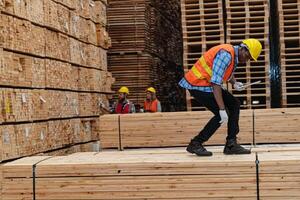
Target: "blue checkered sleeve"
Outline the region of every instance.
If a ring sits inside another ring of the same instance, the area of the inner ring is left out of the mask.
[[[231,54],[228,52],[224,50],[220,50],[217,54],[214,60],[213,65],[213,70],[211,79],[211,83],[217,84],[218,85],[222,85],[223,81],[224,74],[228,66],[230,65],[231,61]]]

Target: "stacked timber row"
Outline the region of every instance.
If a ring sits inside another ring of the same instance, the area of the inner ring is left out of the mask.
[[[79,199],[86,200],[90,199],[105,200],[152,199],[172,199],[177,200],[190,199],[200,199],[221,200],[226,199],[245,200],[268,199],[272,200],[285,199],[300,199],[299,177],[300,151],[299,145],[295,146],[286,146],[278,145],[271,147],[266,146],[254,148],[252,154],[246,155],[225,156],[222,152],[222,147],[210,149],[214,152],[213,157],[200,157],[188,155],[183,148],[151,149],[130,150],[119,152],[112,151],[96,153],[76,153],[72,155],[51,157],[45,156],[23,158],[6,164],[2,166],[3,172],[2,197],[6,200],[12,199],[17,200],[29,199],[50,200],[66,199],[70,200]],[[34,178],[32,177],[33,171],[32,165],[36,165]]]
[[[209,111],[178,112],[143,114],[119,115],[102,115],[100,118],[101,122],[100,127],[100,140],[102,148],[116,148],[120,149],[150,147],[172,147],[187,146],[191,139],[197,135],[202,127],[205,126],[212,113]],[[255,145],[260,144],[293,143],[300,143],[299,131],[300,113],[300,108],[282,108],[278,109],[257,109],[253,110],[249,109],[240,111],[240,131],[238,135],[238,141],[242,144],[251,144]],[[225,145],[227,135],[226,126],[222,126],[217,131],[204,145]],[[136,123],[138,120],[139,124]]]
[[[282,102],[283,106],[288,107],[294,107],[300,105],[300,101],[299,97],[300,93],[300,80],[299,82],[300,74],[300,63],[299,59],[300,53],[300,30],[300,11],[299,13],[300,5],[300,0],[279,0],[278,2],[280,29],[279,28],[280,34],[281,66],[282,86],[282,96],[283,100]]]
[[[110,44],[110,40],[105,29],[106,23],[106,1],[75,0],[69,1],[48,0],[12,1],[5,0],[0,2],[1,13],[0,18],[0,104],[0,136],[1,140],[0,147],[0,161],[47,151],[79,143],[85,143],[99,139],[94,129],[101,111],[98,104],[107,102],[106,94],[110,92],[113,80],[111,74],[107,70],[107,50]]]
[[[261,42],[263,47],[261,55],[259,57],[257,62],[251,60],[251,61],[243,65],[239,65],[235,72],[235,76],[237,80],[247,84],[258,81],[262,83],[248,87],[243,91],[239,92],[231,89],[231,85],[229,85],[229,90],[232,90],[233,94],[240,99],[242,108],[270,108],[269,64],[270,64],[269,57],[269,44],[268,40],[269,34],[269,9],[268,0],[228,0],[226,3],[227,19],[226,23],[227,27],[227,35],[226,42],[235,45],[241,43],[241,41],[247,38],[256,38]]]
[[[112,46],[109,51],[108,64],[109,62],[109,71],[117,78],[112,90],[116,91],[122,86],[127,86],[130,91],[130,99],[136,104],[142,105],[145,98],[145,89],[151,86],[157,88],[157,95],[162,103],[163,110],[167,111],[184,109],[185,99],[183,91],[176,85],[183,73],[182,68],[182,55],[180,15],[180,4],[175,0],[162,1],[154,0],[110,0],[108,7],[109,33],[112,40]]]
[[[234,45],[239,44],[246,38],[256,38],[260,40],[263,46],[263,51],[257,62],[250,62],[244,65],[240,65],[236,71],[237,80],[245,83],[249,83],[257,81],[261,81],[261,83],[248,88],[242,92],[231,91],[240,99],[243,108],[269,108],[270,104],[269,74],[269,46],[268,42],[269,26],[268,21],[269,11],[268,0],[262,0],[247,1],[241,0],[226,0],[223,6],[222,1],[214,0],[181,0],[182,19],[184,42],[184,62],[185,70],[190,69],[200,56],[207,50],[213,46],[223,43],[229,43]],[[200,110],[203,108],[187,94],[187,104],[188,110]],[[232,90],[230,84],[228,90]]]
[[[223,16],[222,1],[216,0],[181,0],[182,22],[183,39],[184,51],[184,68],[185,72],[189,70],[205,51],[214,46],[225,42],[224,38],[225,31],[224,33]],[[200,110],[204,108],[196,102],[187,91],[187,110]]]

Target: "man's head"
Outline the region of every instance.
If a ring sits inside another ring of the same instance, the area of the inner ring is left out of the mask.
[[[129,93],[129,89],[127,87],[123,86],[117,91],[119,92],[118,96],[119,100],[122,100],[126,98]]]
[[[239,62],[244,63],[245,63],[252,58],[253,60],[257,61],[258,58],[262,50],[262,46],[260,42],[256,39],[245,39],[240,46],[238,56]]]
[[[148,100],[152,100],[156,98],[156,90],[152,87],[150,87],[146,89],[146,99]]]

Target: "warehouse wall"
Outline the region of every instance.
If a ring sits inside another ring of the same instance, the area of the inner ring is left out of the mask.
[[[110,45],[110,39],[106,31],[106,12],[107,2],[103,0],[17,0],[0,0],[0,7],[0,97],[0,161],[4,160],[51,150],[79,143],[85,143],[98,140],[97,129],[98,118],[101,113],[99,103],[107,104],[107,94],[111,92],[111,85],[114,80],[107,70],[107,50]]]

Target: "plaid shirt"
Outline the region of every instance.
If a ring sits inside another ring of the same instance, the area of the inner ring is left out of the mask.
[[[230,53],[224,50],[220,50],[217,54],[214,60],[213,65],[213,69],[212,73],[211,82],[212,83],[219,85],[222,85],[225,72],[228,66],[230,65],[231,61],[232,58]],[[182,87],[189,90],[199,90],[205,92],[213,92],[213,89],[210,85],[209,87],[205,86],[193,86],[184,78],[183,77],[179,83],[179,85]],[[235,54],[235,62],[234,71],[238,63],[238,46],[234,46]]]

